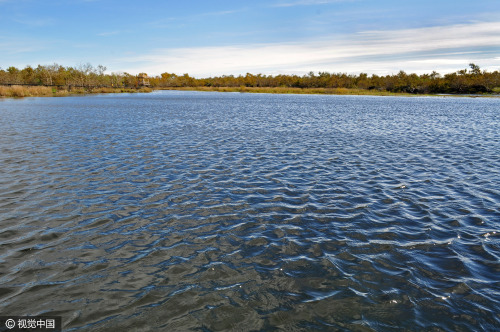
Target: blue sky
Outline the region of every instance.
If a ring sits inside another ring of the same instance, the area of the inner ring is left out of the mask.
[[[471,61],[488,70],[500,70],[500,0],[465,1],[461,0],[421,0],[417,1],[383,0],[324,0],[184,1],[46,0],[0,0],[0,68],[15,66],[19,68],[56,63],[66,66],[75,66],[82,63],[101,64],[107,67],[109,72],[146,72],[151,75],[167,72],[202,77],[227,74],[261,73],[266,74],[303,74],[314,71],[380,74],[396,73],[400,70],[419,73],[436,71],[446,73],[466,68]]]

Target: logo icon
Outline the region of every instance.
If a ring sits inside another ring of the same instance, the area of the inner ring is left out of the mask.
[[[9,329],[11,329],[15,327],[15,320],[13,319],[7,319],[5,323],[6,327]]]

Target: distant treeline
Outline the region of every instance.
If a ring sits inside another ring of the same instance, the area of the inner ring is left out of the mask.
[[[23,69],[19,69],[11,66],[6,69],[0,69],[0,84],[5,85],[29,85],[58,86],[65,87],[69,86],[84,87],[138,87],[138,78],[127,73],[111,74],[105,74],[107,67],[100,65],[95,67],[88,63],[73,67],[65,67],[57,64],[49,65],[39,65],[35,68],[27,66]]]
[[[343,73],[313,72],[303,76],[295,75],[276,75],[248,74],[239,76],[227,75],[200,79],[191,77],[187,74],[181,75],[166,72],[160,75],[149,78],[149,85],[153,88],[198,87],[249,87],[318,88],[333,89],[337,88],[360,89],[422,94],[449,93],[453,94],[500,93],[500,75],[499,71],[489,72],[480,69],[476,64],[471,63],[468,68],[444,75],[434,72],[427,74],[409,74],[402,71],[394,75],[388,75],[382,76],[363,73],[356,75]],[[21,84],[54,86],[107,87],[137,87],[144,83],[140,77],[126,73],[117,73],[105,74],[106,68],[101,65],[94,67],[88,63],[74,67],[64,67],[57,64],[34,67],[28,66],[21,70],[11,66],[4,70],[0,68],[0,84]]]

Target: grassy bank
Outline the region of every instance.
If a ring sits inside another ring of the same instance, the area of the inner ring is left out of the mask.
[[[306,88],[284,87],[214,87],[200,86],[198,87],[163,87],[157,89],[164,90],[199,91],[231,92],[250,93],[261,93],[284,94],[314,94],[337,95],[360,95],[383,96],[410,96],[414,97],[423,96],[444,96],[441,94],[421,94],[398,92],[392,92],[384,90],[371,89],[345,88]],[[458,94],[450,94],[445,96],[455,96],[494,97],[500,97],[500,89],[494,89],[493,93],[471,94],[466,94],[462,95]]]
[[[0,86],[0,97],[60,97],[72,95],[94,94],[109,93],[136,93],[141,92],[141,93],[154,91],[149,88],[134,89],[136,88],[106,88],[108,87],[87,89],[83,88],[74,88],[70,90],[66,88],[59,88],[43,86],[15,86]]]
[[[415,94],[401,93],[397,93],[386,91],[360,89],[352,88],[354,89],[342,88],[305,88],[283,87],[209,87],[204,86],[200,87],[182,87],[162,88],[160,89],[167,90],[203,91],[231,92],[250,93],[261,93],[284,94],[318,94],[341,95],[365,95],[388,96],[415,96]]]
[[[48,87],[40,86],[31,86],[27,87],[23,86],[0,86],[0,96],[5,97],[19,97],[42,96],[52,96],[54,93],[52,89]]]
[[[391,92],[384,90],[373,89],[343,88],[307,88],[285,87],[248,87],[244,86],[236,87],[215,87],[200,86],[196,87],[169,87],[155,88],[161,90],[202,91],[227,92],[252,93],[291,94],[313,94],[336,95],[361,95],[384,96],[436,96],[432,94],[414,94],[399,92]],[[47,96],[54,97],[58,97],[74,95],[117,93],[146,93],[154,91],[155,89],[144,87],[139,89],[133,88],[112,88],[108,87],[94,88],[72,88],[72,89],[41,86],[0,86],[0,97],[43,97]],[[500,97],[500,88],[495,88],[492,93],[478,94],[473,96],[496,97]],[[461,96],[452,94],[448,96]]]

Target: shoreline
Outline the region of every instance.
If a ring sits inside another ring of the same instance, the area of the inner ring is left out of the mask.
[[[418,97],[468,97],[472,98],[481,97],[500,98],[500,94],[496,93],[474,94],[424,94],[397,92],[351,88],[304,88],[270,87],[203,87],[168,87],[154,88],[153,91],[160,90],[193,91],[210,92],[222,92],[245,93],[259,93],[282,94],[304,94],[327,95],[348,95],[371,96]]]
[[[119,93],[145,93],[152,92],[153,89],[145,87],[137,89],[135,88],[114,88],[110,87],[92,88],[81,88],[83,87],[69,89],[65,88],[59,88],[47,86],[31,86],[13,85],[11,86],[0,86],[0,98],[12,98],[35,97],[57,97],[76,96],[96,94]]]
[[[46,97],[55,97],[76,96],[96,94],[127,93],[149,93],[155,91],[169,90],[182,91],[221,92],[246,93],[292,94],[336,95],[382,96],[405,97],[465,97],[476,98],[480,97],[493,98],[500,98],[500,93],[470,94],[416,94],[400,92],[392,92],[383,90],[350,88],[307,88],[285,87],[209,87],[205,86],[183,87],[161,87],[151,88],[147,87],[137,88],[113,88],[107,87],[86,89],[84,88],[74,88],[70,90],[63,88],[63,89],[46,86],[14,86],[0,86],[0,98]]]

